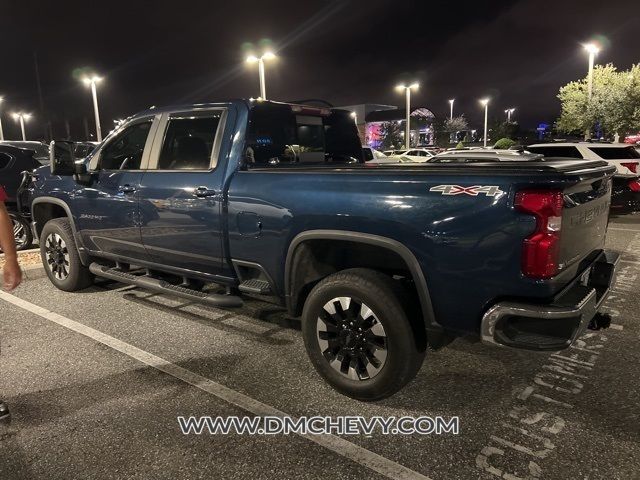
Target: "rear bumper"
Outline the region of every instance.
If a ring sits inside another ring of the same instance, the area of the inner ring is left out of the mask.
[[[555,351],[567,348],[584,332],[606,298],[615,280],[615,272],[619,254],[604,250],[590,266],[585,269],[548,304],[540,304],[511,301],[500,302],[489,308],[482,318],[481,329],[481,338],[484,343],[500,346],[540,351]]]

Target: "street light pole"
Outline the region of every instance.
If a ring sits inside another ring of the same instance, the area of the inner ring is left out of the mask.
[[[406,115],[405,119],[406,123],[405,130],[405,148],[408,149],[410,148],[410,105],[411,89],[419,89],[419,85],[417,82],[407,86],[403,84],[396,86],[396,90],[402,91],[403,90],[405,91],[406,109]]]
[[[96,84],[102,80],[102,78],[95,75],[89,77],[85,77],[82,79],[85,84],[91,87],[95,119],[96,127],[96,138],[98,142],[102,142],[102,137],[100,121],[98,105]]]
[[[28,120],[31,116],[32,115],[25,113],[19,112],[17,113],[13,113],[13,115],[12,115],[15,120],[19,121],[21,129],[22,136],[22,140],[26,142],[25,121]]]
[[[507,115],[507,123],[511,123],[511,116],[512,114],[515,110],[515,108],[510,108],[504,111]]]
[[[449,100],[450,106],[450,120],[454,119],[453,118],[453,111],[454,103],[455,99],[451,99]]]
[[[489,99],[487,98],[485,99],[480,100],[480,102],[484,107],[484,138],[483,145],[485,149],[487,146],[487,137],[488,131],[487,133],[488,123],[488,109]]]
[[[257,57],[254,55],[250,55],[245,59],[249,63],[258,63],[259,76],[260,90],[260,97],[262,100],[266,100],[266,90],[265,71],[265,67],[264,60],[268,60],[276,58],[275,54],[269,51],[264,53],[261,57]]]
[[[96,83],[92,81],[91,85],[91,89],[92,93],[94,110],[96,127],[97,139],[98,143],[102,141],[101,125],[100,122],[98,104],[96,87]]]
[[[588,68],[588,101],[591,102],[592,95],[593,89],[593,72],[595,60],[595,55],[599,52],[599,48],[594,44],[591,43],[584,46],[585,50],[589,53]]]
[[[585,50],[589,53],[588,68],[588,81],[587,79],[588,87],[587,96],[589,105],[591,104],[593,89],[593,72],[595,61],[595,57],[599,50],[598,46],[592,43],[584,45]],[[585,132],[585,140],[589,139],[591,135],[591,128],[588,128]]]
[[[4,135],[2,126],[1,111],[0,109],[0,141],[4,141]],[[3,102],[4,98],[0,96],[0,104]]]

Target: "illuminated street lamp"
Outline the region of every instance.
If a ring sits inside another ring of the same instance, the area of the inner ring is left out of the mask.
[[[589,102],[591,101],[593,86],[593,73],[595,58],[596,54],[599,53],[600,49],[595,43],[584,44],[584,49],[589,53],[588,80],[588,98]]]
[[[4,135],[2,126],[1,113],[1,109],[0,112],[0,141],[4,141]],[[1,95],[0,98],[0,107],[4,99]]]
[[[99,114],[97,97],[96,84],[102,81],[102,78],[96,75],[86,76],[82,78],[84,84],[91,87],[93,102],[95,118],[96,128],[96,137],[98,142],[102,142],[102,136],[100,122]]]
[[[485,149],[487,146],[487,142],[488,114],[488,105],[490,100],[489,98],[485,98],[480,100],[480,104],[484,106],[484,138],[483,145]]]
[[[515,110],[515,108],[508,108],[510,109],[506,109],[505,112],[507,115],[507,123],[511,123],[511,117],[513,113]]]
[[[451,99],[449,100],[450,106],[450,118],[452,121],[453,117],[453,108],[455,99]]]
[[[266,51],[261,57],[257,57],[254,55],[250,55],[245,59],[249,63],[253,63],[258,62],[259,71],[260,91],[262,100],[266,100],[265,72],[264,60],[268,60],[275,59],[276,55],[270,51]]]
[[[31,116],[31,114],[20,112],[16,112],[18,113],[13,113],[12,116],[16,121],[19,121],[21,129],[22,136],[22,140],[26,142],[25,123]]]
[[[419,89],[419,83],[415,82],[407,86],[403,84],[397,85],[396,90],[405,92],[406,104],[406,117],[405,140],[405,148],[408,149],[410,148],[410,97],[412,89]]]

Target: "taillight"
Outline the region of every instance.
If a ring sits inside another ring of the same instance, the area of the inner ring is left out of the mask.
[[[637,173],[638,162],[621,162],[621,165],[629,169],[631,172],[636,173]]]
[[[516,193],[515,206],[521,212],[536,216],[536,227],[535,232],[524,240],[522,256],[522,273],[526,276],[541,279],[551,278],[559,272],[559,253],[560,233],[562,221],[563,195],[561,191],[535,190],[527,190]]]
[[[630,181],[629,180],[628,186],[632,191],[636,192],[640,192],[640,181],[639,183],[638,179],[634,179]]]

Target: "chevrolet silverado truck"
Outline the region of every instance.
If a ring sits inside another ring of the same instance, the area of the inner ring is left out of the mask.
[[[409,382],[422,366],[426,351],[442,347],[457,337],[469,337],[497,347],[547,351],[566,349],[587,328],[607,328],[607,316],[598,312],[614,280],[617,254],[604,250],[613,168],[602,161],[552,160],[423,164],[402,167],[365,164],[355,124],[346,111],[275,102],[240,101],[151,109],[131,117],[108,136],[86,159],[52,158],[50,170],[40,169],[29,186],[34,231],[40,240],[42,260],[51,282],[61,290],[74,291],[90,287],[96,275],[222,308],[242,307],[243,297],[253,296],[283,304],[292,316],[301,317],[303,339],[313,366],[334,389],[354,398],[367,401],[388,397]]]

